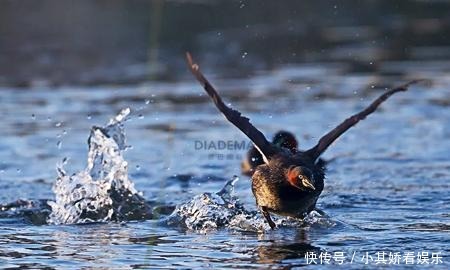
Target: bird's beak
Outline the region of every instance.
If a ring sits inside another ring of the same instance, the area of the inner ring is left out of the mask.
[[[314,185],[310,182],[311,181],[307,179],[303,179],[302,183],[304,186],[313,190],[315,190],[315,189]]]

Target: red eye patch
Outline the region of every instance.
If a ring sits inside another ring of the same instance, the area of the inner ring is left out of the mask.
[[[301,169],[298,167],[292,167],[294,168],[290,168],[287,174],[287,178],[289,183],[293,186],[297,188],[301,189],[302,185],[301,180],[300,182],[299,176],[301,173]]]

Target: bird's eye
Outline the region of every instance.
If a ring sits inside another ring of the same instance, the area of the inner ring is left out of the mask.
[[[303,181],[304,177],[303,175],[299,175],[298,177],[301,181],[302,179]]]

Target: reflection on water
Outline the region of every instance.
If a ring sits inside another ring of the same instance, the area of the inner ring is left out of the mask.
[[[257,248],[257,259],[258,263],[265,264],[274,264],[281,263],[285,260],[292,260],[299,259],[303,261],[307,252],[313,252],[320,253],[321,249],[312,245],[311,244],[306,230],[298,230],[292,232],[292,238],[288,239],[284,239],[284,241],[279,241],[282,239],[264,239],[264,236],[260,236],[260,241],[264,243]],[[297,262],[299,263],[290,266],[296,266],[305,265],[303,262]]]

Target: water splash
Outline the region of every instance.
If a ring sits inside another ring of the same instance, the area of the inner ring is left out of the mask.
[[[235,176],[225,184],[221,191],[214,193],[205,193],[195,196],[189,201],[183,204],[177,206],[173,213],[164,221],[169,225],[174,225],[184,227],[190,230],[205,231],[230,226],[235,218],[239,217],[248,220],[252,218],[252,213],[245,210],[234,195],[234,186],[239,177]]]
[[[114,221],[151,218],[151,214],[148,206],[140,193],[134,188],[134,184],[128,177],[128,164],[121,153],[126,149],[125,134],[123,124],[130,112],[130,108],[126,108],[113,118],[109,122],[105,127],[92,127],[88,141],[89,149],[86,168],[78,173],[69,176],[63,168],[64,162],[57,166],[58,176],[53,188],[56,197],[54,202],[48,202],[52,211],[48,219],[48,223],[55,224],[66,224]]]
[[[217,193],[203,193],[194,197],[189,201],[183,204],[178,205],[171,215],[167,217],[164,221],[168,226],[176,226],[191,230],[203,232],[223,228],[228,228],[236,230],[262,232],[271,229],[260,213],[247,210],[239,201],[234,192],[235,183],[240,179],[235,175],[231,180],[227,181],[224,187]],[[327,226],[334,226],[334,222],[327,216],[319,211],[313,211],[303,219],[298,219],[286,217],[272,217],[278,227],[304,227],[314,225]]]

